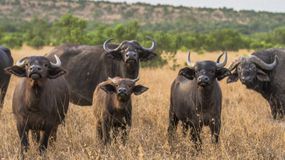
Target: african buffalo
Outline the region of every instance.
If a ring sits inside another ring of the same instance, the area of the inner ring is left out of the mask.
[[[211,131],[212,141],[214,143],[218,143],[221,124],[222,95],[218,80],[221,80],[225,77],[230,74],[229,70],[223,67],[227,64],[227,53],[225,52],[218,58],[217,62],[209,61],[200,61],[195,64],[191,64],[190,59],[190,53],[189,51],[187,63],[190,67],[186,67],[180,70],[178,75],[172,84],[171,89],[170,105],[169,114],[169,122],[168,133],[169,143],[171,144],[175,134],[178,123],[180,121],[182,122],[183,132],[185,136],[190,127],[191,132],[191,136],[196,145],[200,146],[201,142],[200,136],[200,132],[203,126],[204,125],[208,125]],[[219,63],[219,59],[225,54],[225,59],[223,63]]]
[[[278,115],[282,118],[285,113],[285,53],[285,49],[267,49],[252,53],[249,57],[241,57],[237,59],[230,65],[229,70],[233,73],[228,77],[227,82],[230,83],[238,81],[238,79],[249,89],[254,90],[259,93],[269,102],[273,118],[276,119]]]
[[[8,72],[21,78],[14,91],[12,106],[16,121],[18,133],[21,140],[21,154],[29,148],[28,135],[29,130],[31,130],[36,141],[40,143],[39,149],[41,154],[43,154],[48,145],[48,141],[50,136],[56,140],[57,126],[63,122],[68,109],[69,101],[69,97],[67,83],[62,75],[66,73],[61,67],[61,63],[59,58],[55,56],[56,60],[56,64],[51,62],[45,57],[41,56],[33,56],[29,57],[26,57],[20,60],[15,65],[4,69]],[[42,135],[40,137],[40,131],[42,131]]]
[[[118,135],[120,129],[122,132],[122,140],[125,145],[128,134],[130,128],[132,123],[132,109],[131,94],[139,95],[149,89],[141,85],[134,85],[139,79],[132,79],[116,77],[114,78],[110,78],[106,81],[103,82],[98,85],[95,91],[93,100],[94,112],[95,117],[97,120],[97,134],[99,139],[105,144],[110,143],[111,141],[110,134],[111,130],[115,139]]]
[[[13,59],[12,57],[9,49],[4,47],[0,46],[0,111],[3,108],[4,100],[6,94],[10,79],[11,75],[6,73],[5,72],[4,70],[5,68],[13,65]]]
[[[57,55],[61,58],[64,68],[68,70],[68,72],[65,77],[70,87],[70,101],[75,104],[83,106],[88,105],[92,105],[93,92],[98,84],[104,81],[109,77],[114,77],[116,76],[135,79],[138,76],[139,72],[140,61],[146,61],[151,59],[157,55],[153,52],[156,47],[156,42],[152,40],[152,46],[149,48],[145,48],[141,46],[138,42],[134,40],[128,41],[124,41],[117,45],[110,44],[111,38],[103,43],[103,47],[100,45],[96,46],[78,45],[64,45],[56,48],[48,55],[49,59],[53,57],[53,55]]]

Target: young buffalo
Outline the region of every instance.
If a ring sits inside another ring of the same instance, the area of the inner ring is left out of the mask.
[[[212,140],[213,143],[217,143],[219,138],[219,134],[221,125],[221,117],[222,97],[222,93],[219,85],[217,80],[221,80],[225,77],[230,74],[229,70],[224,67],[227,61],[227,54],[226,52],[219,56],[217,62],[209,61],[201,61],[191,66],[190,59],[190,53],[189,51],[187,63],[191,67],[186,67],[180,70],[178,76],[172,84],[171,89],[170,107],[169,114],[169,125],[168,129],[169,143],[171,144],[173,138],[177,127],[178,122],[181,121],[183,128],[183,132],[185,135],[190,127],[192,139],[196,144],[201,143],[201,140],[199,135],[203,125],[209,126],[211,130]],[[219,59],[225,54],[225,59],[223,63],[219,63]]]
[[[114,77],[116,78],[110,78],[106,81],[103,82],[98,85],[94,93],[93,106],[94,104],[94,113],[97,120],[97,134],[101,141],[102,140],[104,144],[110,143],[111,141],[110,135],[112,130],[113,136],[115,139],[118,135],[120,129],[122,132],[122,140],[125,145],[129,130],[131,126],[132,120],[132,109],[131,94],[139,95],[149,89],[141,85],[134,85],[139,79],[133,79]]]
[[[12,106],[14,115],[15,115],[17,127],[21,142],[21,155],[23,155],[23,151],[27,151],[29,146],[28,135],[29,130],[32,130],[35,140],[40,143],[39,150],[41,154],[43,154],[48,145],[48,140],[51,135],[55,140],[58,125],[62,123],[68,110],[69,99],[67,83],[62,75],[66,73],[61,67],[61,62],[58,57],[55,56],[56,60],[55,64],[51,62],[46,58],[41,56],[33,56],[31,57],[26,57],[17,62],[16,65],[9,67],[5,69],[8,73],[13,74],[21,78],[14,91]],[[40,135],[40,130],[43,133]]]

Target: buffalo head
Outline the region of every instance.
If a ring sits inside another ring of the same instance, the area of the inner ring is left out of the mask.
[[[216,79],[221,80],[230,74],[230,71],[223,67],[226,65],[227,61],[227,52],[224,52],[218,57],[217,62],[209,61],[201,61],[197,62],[194,64],[191,63],[190,57],[190,53],[189,51],[188,56],[187,63],[189,67],[186,67],[182,69],[179,71],[179,75],[183,76],[188,79],[191,80],[196,79],[199,86],[204,87],[205,87],[212,84]],[[225,55],[225,58],[223,62],[221,64],[219,61],[222,56]]]
[[[14,65],[5,69],[7,73],[13,74],[19,77],[26,77],[35,80],[46,79],[44,78],[54,79],[66,73],[66,71],[61,68],[61,62],[59,58],[55,55],[56,63],[52,63],[50,60],[45,57],[41,56],[35,56],[27,57],[23,58],[20,60]]]
[[[152,46],[149,48],[145,48],[138,43],[138,42],[134,40],[128,41],[124,41],[119,44],[116,48],[111,49],[108,45],[112,39],[109,39],[104,42],[103,47],[106,52],[106,54],[113,58],[113,59],[125,61],[123,62],[128,63],[138,63],[140,59],[140,61],[144,61],[149,60],[156,56],[156,55],[154,52],[154,51],[156,47],[156,43],[152,38],[148,37],[148,39],[152,40]]]
[[[122,78],[117,77],[113,78],[108,78],[108,81],[99,87],[107,93],[110,94],[116,94],[117,98],[120,102],[127,102],[130,98],[131,94],[134,93],[135,95],[139,95],[148,90],[148,88],[144,86],[140,85],[135,85],[135,83],[139,80],[138,78],[136,79]]]
[[[270,76],[269,78],[268,72],[275,68],[275,67],[278,63],[278,57],[276,56],[274,57],[274,61],[271,63],[267,63],[262,60],[256,56],[252,55],[248,57],[241,57],[236,60],[230,65],[229,70],[233,73],[228,77],[227,82],[228,83],[236,82],[239,78],[241,82],[247,86],[253,86],[257,79],[258,80],[262,82],[266,82],[270,81]]]

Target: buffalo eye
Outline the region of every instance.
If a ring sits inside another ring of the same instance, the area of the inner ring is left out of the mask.
[[[48,64],[44,64],[44,67],[48,67]]]

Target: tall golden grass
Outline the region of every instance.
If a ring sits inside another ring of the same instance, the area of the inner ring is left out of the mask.
[[[175,148],[171,153],[170,148],[167,142],[167,134],[170,85],[175,78],[178,70],[174,71],[166,66],[160,69],[142,69],[140,75],[140,83],[150,88],[147,92],[139,96],[133,96],[133,125],[131,129],[129,140],[126,146],[122,145],[121,143],[113,144],[107,147],[101,146],[96,138],[95,121],[91,107],[81,107],[70,104],[70,109],[67,116],[65,126],[60,126],[58,133],[58,140],[53,146],[49,146],[45,157],[48,159],[57,159],[61,160],[70,159],[285,159],[285,124],[284,120],[273,120],[267,102],[259,95],[255,92],[248,90],[239,83],[227,85],[225,81],[221,81],[221,85],[223,93],[222,125],[219,145],[212,144],[208,127],[203,128],[202,136],[203,144],[201,153],[196,153],[190,140],[190,137],[183,138],[180,127],[177,132],[178,140],[174,147]],[[17,159],[19,153],[20,143],[11,109],[12,94],[17,78],[13,76],[0,118],[0,159]],[[49,47],[42,50],[35,50],[25,47],[24,49],[18,50],[13,50],[12,53],[16,60],[24,56],[38,54],[45,54],[53,48]],[[31,145],[30,149],[25,156],[29,159],[40,159],[36,145],[30,139]],[[219,54],[213,53],[201,55],[193,54],[193,60],[210,59],[214,61]],[[248,50],[237,53],[229,53],[230,61],[237,56],[243,54],[249,54]],[[186,55],[181,53],[177,55],[179,63],[183,65]]]

